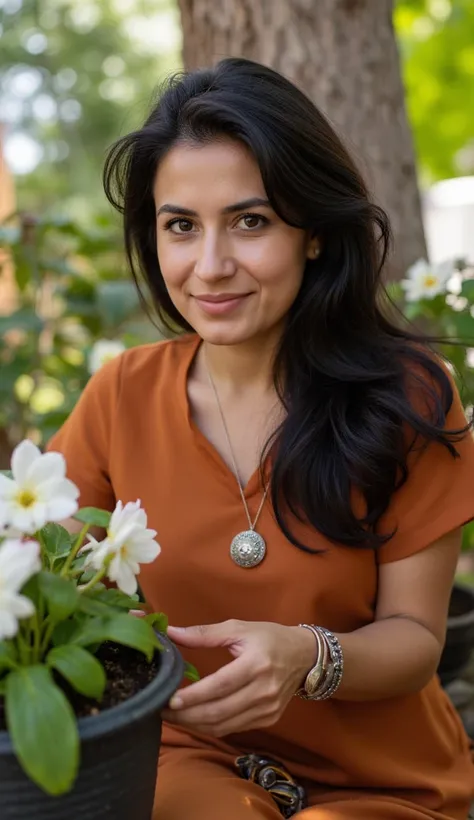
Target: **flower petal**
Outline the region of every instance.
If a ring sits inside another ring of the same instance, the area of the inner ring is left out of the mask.
[[[9,611],[18,619],[29,617],[35,614],[35,608],[33,602],[27,597],[23,595],[14,594],[7,597],[6,601]]]
[[[0,641],[14,637],[18,630],[18,624],[17,619],[13,616],[9,610],[2,610],[2,603],[0,597]]]
[[[425,275],[430,266],[427,260],[420,258],[412,265],[408,268],[407,272],[407,276],[409,280],[413,280]]]
[[[109,529],[109,537],[117,549],[130,541],[135,537],[139,537],[140,533],[143,531],[139,524],[131,520],[122,522],[116,530]]]
[[[108,577],[111,581],[115,582],[120,590],[129,595],[134,594],[137,590],[137,584],[136,577],[132,570],[125,561],[121,560],[116,556],[111,563],[109,567]]]
[[[44,482],[48,482],[52,480],[60,480],[65,478],[66,472],[66,461],[62,454],[55,452],[49,452],[41,455],[31,466],[29,472],[28,481],[36,486]]]
[[[12,506],[10,512],[10,523],[13,528],[23,533],[31,535],[38,529],[36,526],[34,517],[32,515],[31,510],[17,505]]]
[[[47,520],[51,522],[59,522],[74,515],[78,511],[79,506],[76,500],[63,496],[50,501],[46,504],[47,514]]]
[[[160,545],[155,540],[149,540],[139,543],[133,542],[127,546],[127,553],[130,558],[140,564],[143,563],[150,563],[157,558],[161,551]]]
[[[115,530],[115,522],[119,523],[121,512],[122,514],[123,506],[121,500],[118,500],[115,508],[112,513],[111,518],[109,524],[109,530]]]
[[[51,478],[36,485],[33,489],[37,498],[43,502],[47,502],[55,499],[59,496],[63,497],[71,498],[75,500],[79,497],[80,491],[73,482],[65,478],[55,478],[53,475]]]
[[[14,497],[18,490],[17,483],[12,479],[0,473],[0,498],[7,500],[7,501]]]
[[[24,484],[28,481],[30,470],[34,462],[41,457],[41,453],[38,447],[32,441],[25,439],[14,449],[11,460],[11,467],[14,480],[20,485]]]
[[[36,541],[5,540],[0,546],[0,579],[1,589],[11,594],[18,591],[26,582],[29,578],[41,570],[40,547]]]

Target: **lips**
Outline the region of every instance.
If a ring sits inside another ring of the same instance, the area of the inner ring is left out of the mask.
[[[202,311],[209,316],[221,316],[237,309],[245,300],[250,294],[208,294],[204,295],[199,295],[194,297],[197,304]]]
[[[228,294],[221,294],[213,295],[211,294],[195,295],[195,299],[206,302],[215,303],[224,302],[242,298],[249,294],[241,293],[232,293]]]

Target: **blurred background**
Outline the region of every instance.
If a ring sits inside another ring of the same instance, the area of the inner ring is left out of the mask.
[[[273,66],[295,81],[324,111],[342,135],[366,176],[375,198],[390,212],[396,243],[388,272],[391,293],[411,320],[463,342],[462,346],[445,345],[444,351],[453,363],[467,410],[474,401],[474,5],[470,0],[199,0],[0,0],[0,468],[7,466],[13,446],[27,435],[42,445],[69,414],[91,373],[125,347],[160,338],[160,330],[145,318],[124,266],[120,222],[102,195],[101,174],[106,149],[121,135],[141,124],[165,77],[184,68],[210,64],[227,55],[245,56]],[[465,547],[474,546],[474,530],[467,530]],[[465,559],[464,572],[472,573],[470,560]]]
[[[374,199],[388,211],[394,231],[394,250],[387,271],[389,292],[409,321],[446,338],[441,350],[451,362],[468,414],[474,404],[474,0],[0,0],[0,469],[8,467],[13,446],[27,436],[41,446],[68,416],[91,374],[126,347],[161,338],[161,329],[145,316],[124,266],[120,220],[107,204],[100,183],[105,151],[117,138],[141,124],[165,77],[184,68],[209,65],[226,56],[243,56],[272,66],[293,80],[320,106],[344,139],[366,177]],[[446,661],[442,677],[474,738],[474,663],[465,674],[474,641],[474,526],[465,527],[463,551],[450,610]]]

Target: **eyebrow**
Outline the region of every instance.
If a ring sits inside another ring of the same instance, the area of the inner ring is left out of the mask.
[[[221,213],[225,215],[245,210],[256,207],[271,207],[270,201],[264,198],[254,197],[229,205],[222,209]],[[191,209],[168,203],[165,203],[157,210],[156,217],[163,213],[195,217],[198,216],[198,212]]]

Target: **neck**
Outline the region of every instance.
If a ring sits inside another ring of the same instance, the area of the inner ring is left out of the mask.
[[[273,364],[279,337],[273,337],[258,338],[238,345],[216,345],[204,341],[200,351],[200,365],[203,371],[203,378],[208,379],[207,370],[208,368],[215,383],[227,392],[241,394],[250,391],[264,393],[274,392],[273,379]]]

